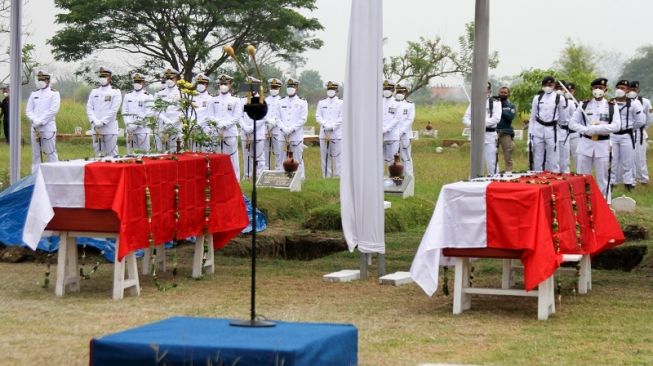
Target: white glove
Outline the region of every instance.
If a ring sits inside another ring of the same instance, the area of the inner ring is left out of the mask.
[[[253,127],[244,126],[243,129],[246,134],[250,134],[253,133]]]
[[[268,119],[270,120],[266,120],[266,123],[269,129],[271,129],[277,126],[277,124],[275,120],[273,119]]]
[[[584,133],[589,136],[593,136],[597,134],[598,131],[597,130],[595,126],[592,125],[588,126],[587,127],[587,131]]]
[[[133,133],[137,128],[137,126],[133,124],[128,124],[126,127],[128,133]]]
[[[223,129],[227,126],[226,125],[225,121],[221,120],[220,120],[216,122],[216,125],[217,129]]]
[[[45,124],[40,120],[34,120],[32,123],[33,128],[37,128],[42,126]]]
[[[289,127],[282,127],[282,132],[287,136],[293,133],[293,129]]]

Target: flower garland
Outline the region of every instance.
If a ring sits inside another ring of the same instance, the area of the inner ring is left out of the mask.
[[[205,207],[204,212],[205,216],[204,221],[204,235],[209,235],[209,224],[211,208],[210,209],[211,193],[210,181],[211,175],[211,168],[210,159],[209,155],[205,155],[206,169],[206,174],[205,197]],[[204,239],[203,244],[202,268],[204,268],[204,264],[206,263],[209,250],[208,244],[208,240]]]
[[[593,234],[595,229],[594,227],[592,210],[591,197],[591,186],[589,181],[587,177],[586,176],[585,180],[586,202],[588,210],[588,215],[590,228],[592,231]]]
[[[556,196],[552,191],[551,198],[552,223],[554,249],[556,254],[560,254],[560,239],[558,235],[559,231],[559,224],[557,218],[556,200]],[[553,191],[553,186],[552,189]]]

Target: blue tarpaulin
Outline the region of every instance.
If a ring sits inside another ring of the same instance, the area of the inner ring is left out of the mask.
[[[0,241],[6,245],[26,245],[23,236],[24,230],[34,190],[35,178],[33,174],[20,180],[0,193]],[[77,246],[81,246],[85,245],[101,251],[107,260],[113,262],[115,255],[115,239],[109,239],[81,237],[76,239]],[[58,250],[59,244],[59,236],[49,236],[43,238],[39,241],[37,249],[49,252],[54,252]],[[267,227],[267,218],[261,211],[257,209],[257,232],[264,231]],[[243,199],[246,205],[250,224],[241,232],[248,233],[252,231],[251,221],[252,213],[252,207],[248,198],[243,193]],[[167,243],[166,248],[172,247],[172,243]],[[143,254],[137,253],[137,257]],[[194,242],[194,237],[190,239]]]

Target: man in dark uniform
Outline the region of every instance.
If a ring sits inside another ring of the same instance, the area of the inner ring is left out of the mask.
[[[9,143],[10,139],[9,122],[10,124],[9,117],[9,87],[3,87],[2,90],[4,98],[1,103],[0,108],[2,114],[3,122],[3,128],[7,143]]]
[[[509,100],[510,94],[510,89],[505,86],[499,89],[499,97],[502,107],[501,119],[497,126],[497,131],[499,134],[498,141],[503,153],[505,164],[505,173],[512,173],[513,166],[512,153],[514,149],[514,131],[512,125],[516,112],[514,104]]]

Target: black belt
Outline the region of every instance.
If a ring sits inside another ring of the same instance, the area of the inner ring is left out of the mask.
[[[496,132],[497,130],[496,128],[492,128],[486,127],[485,130],[485,132]]]
[[[600,135],[596,136],[598,141],[608,140],[610,138],[609,135]],[[584,135],[583,133],[582,137],[589,139],[593,139],[595,137],[593,136]]]
[[[536,118],[536,121],[542,125],[546,127],[552,127],[556,126],[557,122],[558,121],[554,121],[556,120],[548,122],[543,121],[539,118]]]
[[[616,135],[620,135],[631,134],[633,133],[633,129],[632,128],[630,129],[620,130],[620,131],[613,133]]]

